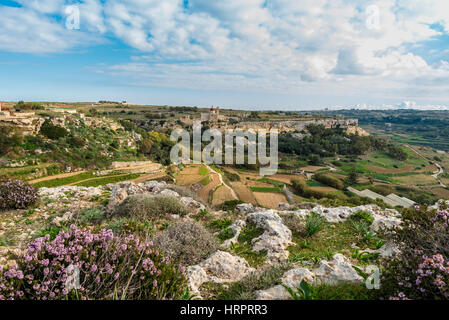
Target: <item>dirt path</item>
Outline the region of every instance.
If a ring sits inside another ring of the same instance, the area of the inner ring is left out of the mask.
[[[124,174],[113,175],[109,176],[101,176],[93,178],[91,178],[83,180],[68,184],[65,186],[72,186],[80,184],[86,182],[90,181],[99,180],[107,178],[117,177],[124,176],[128,175],[128,173],[124,173]]]
[[[28,183],[33,184],[39,183],[40,182],[58,179],[70,177],[84,173],[88,172],[86,171],[76,171],[78,172],[73,172],[61,174],[53,175],[54,176],[49,176],[33,180],[28,181]]]
[[[436,179],[440,185],[441,186],[444,188],[448,187],[441,181],[440,177],[443,173],[444,175],[444,170],[442,166],[439,164],[435,162],[434,163],[438,168],[438,172],[437,172],[431,176]],[[427,161],[430,161],[426,157],[409,145],[406,145],[409,149],[413,151],[421,157]]]
[[[130,171],[144,169],[148,169],[156,171],[156,170],[160,170],[160,164],[155,163],[151,164],[140,165],[127,167],[120,167],[112,169],[108,169],[101,172],[107,173],[118,171]],[[40,182],[58,179],[66,178],[78,175],[89,171],[78,171],[76,172],[64,173],[28,181],[31,184],[35,184]],[[78,184],[84,182],[98,179],[105,178],[105,176],[99,177],[91,178],[69,184],[69,186]],[[119,174],[116,176],[126,175],[130,173],[126,173],[124,174]],[[135,180],[143,178],[147,176],[142,176]],[[154,174],[156,173],[151,173]],[[145,181],[147,180],[142,180]]]
[[[237,200],[239,199],[237,195],[233,189],[224,182],[222,175],[217,172],[211,168],[211,167],[206,164],[204,165],[212,172],[218,175],[218,176],[220,183],[230,191],[235,200]]]
[[[144,175],[135,179],[129,181],[136,183],[141,183],[150,180],[152,180],[164,177],[166,176],[165,172],[157,172],[159,173],[154,173],[146,175]]]

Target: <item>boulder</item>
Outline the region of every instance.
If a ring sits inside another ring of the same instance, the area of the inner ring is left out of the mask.
[[[311,284],[314,282],[315,275],[312,272],[305,268],[297,268],[288,271],[284,274],[282,280],[282,284],[286,286],[294,289],[298,288],[303,280]],[[287,290],[281,285],[278,285],[265,290],[261,290],[256,292],[256,300],[286,300],[291,299],[291,296]]]
[[[162,190],[159,194],[165,196],[177,198],[180,198],[180,195],[176,192],[172,190],[168,189],[166,189]]]
[[[315,273],[316,282],[321,284],[322,283],[331,285],[335,285],[341,283],[345,283],[349,282],[352,283],[363,282],[364,280],[357,272],[349,261],[344,255],[340,254],[335,254],[332,261],[321,261],[321,266],[313,271],[314,275]]]
[[[239,280],[251,272],[256,271],[252,268],[251,268],[245,259],[240,257],[234,256],[227,252],[222,251],[218,251],[200,264],[200,265],[206,272],[211,278],[215,280],[214,282],[234,282]]]
[[[221,246],[222,248],[226,249],[230,247],[231,245],[231,243],[236,243],[240,234],[242,229],[246,226],[246,222],[243,220],[236,220],[229,228],[234,236],[230,239],[225,240]]]
[[[290,253],[286,250],[289,245],[295,245],[292,242],[292,232],[282,222],[282,218],[273,210],[266,210],[252,213],[247,216],[247,221],[255,224],[256,226],[265,230],[263,234],[252,241],[253,246],[252,251],[258,252],[266,250],[267,252],[267,258],[269,263],[275,263],[283,261],[287,259]]]
[[[251,268],[245,259],[232,255],[227,252],[218,251],[198,265],[188,267],[186,275],[187,275],[188,286],[193,293],[200,297],[200,293],[199,289],[203,283],[210,282],[222,283],[231,282],[235,282],[240,280],[247,275],[255,271],[255,269]]]
[[[236,206],[236,210],[241,214],[247,214],[253,212],[254,212],[254,206],[252,204],[244,203],[243,204],[239,204]]]

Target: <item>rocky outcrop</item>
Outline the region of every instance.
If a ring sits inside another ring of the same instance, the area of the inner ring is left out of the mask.
[[[291,297],[287,290],[282,286],[284,285],[293,289],[294,290],[299,287],[303,280],[312,285],[326,284],[331,285],[335,285],[341,283],[362,283],[364,280],[356,271],[346,257],[341,254],[335,254],[331,262],[325,260],[320,263],[320,266],[312,271],[306,268],[297,268],[287,271],[283,276],[282,281],[282,285],[278,285],[265,290],[261,290],[256,293],[256,299],[261,300],[283,300],[290,299]]]
[[[346,221],[350,216],[358,211],[365,211],[371,213],[374,219],[372,226],[373,231],[378,231],[382,229],[391,229],[400,225],[401,222],[400,215],[396,210],[390,209],[383,209],[376,205],[366,205],[354,207],[344,207],[328,208],[318,205],[310,209],[302,209],[290,212],[301,218],[305,218],[312,212],[317,213],[331,223],[337,223]]]
[[[89,200],[93,197],[102,195],[104,191],[104,187],[90,187],[68,186],[61,186],[63,187],[49,188],[43,187],[38,190],[39,196],[43,198],[48,198],[48,199],[61,201],[62,200]]]
[[[110,200],[107,207],[107,212],[113,212],[117,206],[121,203],[128,197],[132,195],[147,194],[158,195],[162,195],[172,197],[179,199],[182,204],[185,205],[188,210],[192,212],[197,212],[202,209],[205,209],[205,206],[199,202],[189,197],[183,197],[176,192],[167,188],[168,186],[165,182],[149,181],[150,182],[141,183],[137,184],[132,182],[125,182],[119,183],[113,186],[112,189]]]
[[[233,236],[232,238],[224,241],[221,247],[225,249],[229,248],[231,245],[231,243],[236,243],[238,240],[238,238],[242,230],[246,225],[246,222],[243,220],[236,220],[229,228],[230,232],[232,232]]]
[[[218,251],[198,265],[187,267],[187,278],[189,287],[192,292],[197,295],[200,294],[199,289],[202,284],[208,282],[222,283],[239,281],[245,276],[256,270],[251,268],[245,259],[240,257],[234,256],[227,252],[222,251]]]
[[[252,213],[247,216],[247,221],[256,225],[256,226],[265,230],[264,234],[252,240],[253,246],[252,251],[258,252],[266,250],[267,252],[267,259],[269,263],[281,262],[287,259],[290,253],[286,250],[288,246],[293,245],[292,238],[292,231],[282,223],[282,218],[273,210],[266,210]]]
[[[255,211],[254,206],[252,204],[244,203],[236,206],[236,210],[241,214],[246,214],[251,213]]]
[[[111,195],[109,203],[107,209],[108,212],[112,212],[115,208],[129,196],[134,195],[148,193],[152,193],[156,194],[160,192],[166,186],[165,182],[150,181],[148,182],[136,184],[132,182],[124,182],[118,183],[113,186]]]
[[[320,267],[314,270],[315,280],[316,283],[334,285],[341,283],[346,282],[352,283],[363,282],[363,278],[358,274],[349,261],[344,255],[340,254],[335,254],[332,261],[321,261]]]

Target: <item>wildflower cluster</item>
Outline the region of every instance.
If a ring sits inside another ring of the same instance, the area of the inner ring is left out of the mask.
[[[20,180],[6,179],[4,180],[0,180],[0,210],[17,209],[24,209],[36,203],[38,198],[37,193],[35,188],[29,184]]]
[[[48,235],[37,239],[30,243],[24,255],[18,260],[18,264],[7,269],[0,271],[0,299],[22,299],[43,300],[66,299],[141,299],[145,300],[156,299],[177,299],[184,293],[185,285],[185,270],[180,266],[163,257],[151,242],[143,242],[131,235],[125,238],[115,237],[112,231],[104,229],[96,233],[71,226],[69,231],[61,231],[52,242]]]
[[[449,260],[445,260],[441,254],[436,254],[429,257],[424,255],[422,257],[422,262],[417,267],[417,268],[410,277],[405,277],[404,280],[399,282],[398,284],[400,292],[395,296],[390,297],[391,300],[408,300],[404,292],[408,292],[415,297],[417,296],[429,298],[440,298],[448,299],[449,297],[448,283],[449,279]]]
[[[449,225],[449,211],[445,210],[437,210],[435,216],[430,220],[433,222],[440,222],[446,229]]]
[[[441,207],[437,210],[432,210],[425,207],[404,211],[402,215],[403,219],[402,228],[396,230],[393,240],[399,247],[401,253],[395,258],[387,261],[381,279],[381,298],[398,300],[417,299],[449,299],[449,213],[447,209]]]

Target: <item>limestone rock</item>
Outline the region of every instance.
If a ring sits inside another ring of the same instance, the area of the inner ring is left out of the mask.
[[[242,229],[246,226],[246,222],[243,220],[236,220],[229,228],[234,236],[230,239],[225,240],[221,246],[221,247],[225,249],[230,247],[231,245],[231,243],[236,243],[240,234]]]
[[[265,230],[264,234],[252,240],[253,246],[253,251],[258,252],[265,250],[267,251],[267,258],[270,263],[280,262],[286,260],[290,253],[286,250],[289,245],[294,245],[292,242],[292,232],[282,222],[282,218],[273,210],[266,210],[252,213],[247,216],[247,221],[254,223],[256,226]]]
[[[166,189],[162,190],[159,194],[165,196],[177,198],[180,198],[180,195],[176,192],[172,190],[168,189]]]
[[[196,295],[200,295],[199,289],[203,283],[210,282],[222,283],[231,282],[235,282],[240,280],[247,275],[255,271],[255,269],[251,268],[245,259],[232,255],[227,252],[218,251],[198,265],[187,267],[187,279],[190,290]]]
[[[363,282],[363,278],[358,274],[349,261],[344,255],[340,254],[335,254],[332,261],[321,261],[321,266],[313,271],[315,275],[317,283],[323,283],[327,284],[334,285],[345,282]]]
[[[254,206],[252,204],[244,203],[236,206],[236,210],[241,214],[246,214],[254,212]]]
[[[206,272],[209,276],[216,280],[215,282],[233,282],[239,280],[251,272],[256,271],[252,268],[251,268],[245,259],[240,257],[234,256],[227,252],[222,251],[218,251],[200,264],[200,265]]]

